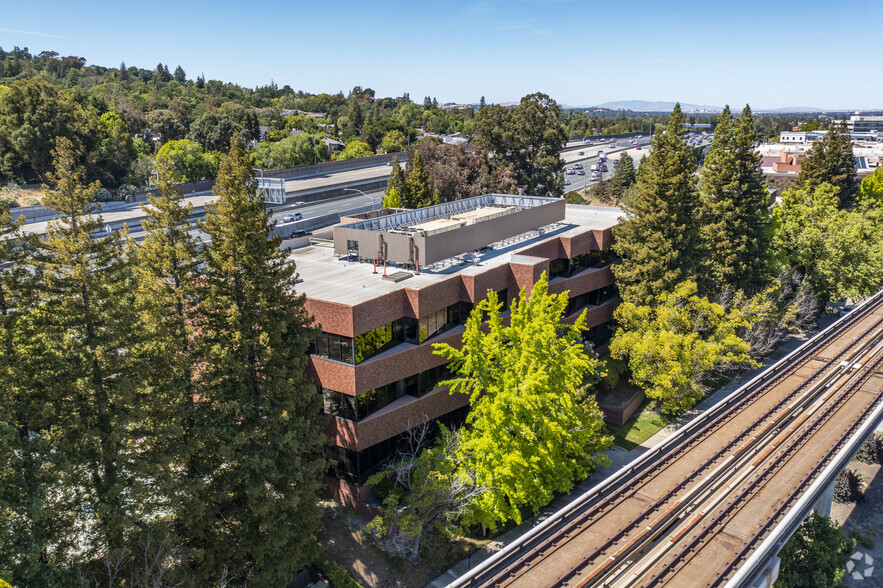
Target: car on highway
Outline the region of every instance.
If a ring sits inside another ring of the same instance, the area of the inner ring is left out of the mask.
[[[595,171],[593,171],[591,176],[590,177],[590,181],[597,181],[600,177],[600,176],[599,172]]]
[[[575,173],[573,168],[567,168],[565,172],[566,175],[572,175]]]
[[[619,161],[619,159],[614,159],[612,162],[612,163],[614,166],[618,165]]]
[[[295,213],[289,214],[284,215],[282,219],[283,223],[289,223],[297,221],[302,219],[303,217],[301,213]]]
[[[608,170],[608,168],[606,164],[605,163],[601,163],[600,166],[600,171],[603,172],[607,172]]]
[[[312,233],[308,231],[301,230],[297,230],[292,232],[289,238],[291,239],[305,237],[312,235]]]
[[[578,170],[577,171],[577,175],[581,175],[583,176],[585,175],[585,171],[582,169]]]
[[[570,185],[571,185],[571,183],[569,179],[565,179],[564,184],[565,186]]]
[[[301,206],[305,205],[305,203],[301,201],[298,201],[293,203],[293,206]]]
[[[636,149],[637,150],[641,150],[641,146],[636,146],[635,150]]]
[[[580,163],[578,163],[573,166],[574,171],[575,170],[578,170],[583,169],[583,165]]]
[[[585,152],[583,151],[579,151],[578,154],[580,156],[584,156],[585,154]]]

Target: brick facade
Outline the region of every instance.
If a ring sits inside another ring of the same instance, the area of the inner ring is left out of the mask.
[[[459,302],[475,303],[485,298],[487,292],[506,290],[511,301],[522,288],[530,289],[543,272],[549,272],[551,261],[558,259],[569,259],[591,251],[607,250],[611,242],[611,229],[590,229],[575,234],[552,237],[516,250],[508,262],[488,267],[486,271],[464,273],[456,272],[433,283],[410,289],[406,280],[399,289],[350,305],[307,297],[306,307],[324,332],[345,337],[355,337],[404,317],[418,319]],[[328,389],[350,396],[357,396],[444,364],[447,360],[433,353],[433,344],[442,342],[457,346],[465,328],[459,325],[420,344],[402,343],[355,365],[316,356],[309,357],[308,370],[319,390]],[[423,422],[439,418],[467,405],[469,400],[462,394],[453,395],[443,387],[418,398],[405,395],[356,422],[333,416],[325,429],[335,446],[358,453],[390,439]],[[556,277],[551,282],[549,288],[552,293],[570,292],[571,297],[595,291],[614,284],[610,267],[587,268],[571,277]],[[372,495],[369,488],[327,477],[325,486],[333,497],[358,509],[369,508],[364,504]],[[611,321],[615,300],[587,309],[587,328]],[[579,315],[575,313],[565,320],[572,321]]]

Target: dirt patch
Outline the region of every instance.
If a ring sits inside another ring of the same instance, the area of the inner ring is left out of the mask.
[[[20,206],[30,206],[40,204],[43,193],[39,190],[14,188],[12,189],[0,189],[0,197],[10,197],[17,201]]]
[[[844,584],[852,588],[860,588],[883,587],[883,557],[883,475],[879,464],[869,464],[853,461],[848,467],[863,477],[865,487],[863,500],[859,503],[842,504],[832,503],[831,518],[841,525],[848,535],[857,539],[857,544],[853,554],[852,565],[847,567],[847,573],[843,580]],[[867,577],[864,572],[870,572]]]
[[[361,536],[360,529],[368,521],[348,509],[341,508],[336,502],[325,502],[324,532],[320,535],[320,541],[331,558],[344,567],[355,580],[364,586],[374,588],[421,588],[434,580],[452,566],[487,543],[490,539],[462,538],[452,541],[437,537],[431,538],[423,547],[424,558],[420,564],[414,565],[404,559],[393,557],[381,550],[368,539]]]

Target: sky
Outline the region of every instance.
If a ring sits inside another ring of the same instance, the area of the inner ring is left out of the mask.
[[[35,54],[45,50],[85,57],[88,63],[116,67],[121,63],[152,69],[159,63],[183,67],[189,78],[219,79],[253,87],[274,83],[313,93],[349,92],[355,85],[375,89],[377,97],[408,94],[417,103],[428,95],[443,103],[510,102],[540,90],[566,106],[588,106],[621,100],[676,101],[713,106],[750,104],[755,110],[788,107],[815,107],[828,110],[883,109],[883,78],[880,68],[881,47],[877,32],[883,19],[883,3],[878,0],[831,2],[804,0],[800,2],[740,0],[728,2],[673,0],[603,2],[596,0],[486,0],[435,2],[384,0],[374,2],[273,0],[195,2],[160,0],[135,2],[99,0],[85,2],[0,0],[0,47],[27,47]]]

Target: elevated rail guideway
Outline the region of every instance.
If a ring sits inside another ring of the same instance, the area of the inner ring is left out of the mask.
[[[795,515],[807,513],[807,499],[816,496],[819,484],[830,486],[831,472],[857,447],[883,413],[883,291],[861,305],[680,430],[661,445],[625,467],[621,472],[589,491],[453,583],[452,587],[503,586],[532,587],[547,586],[755,586],[758,574],[774,555],[767,540],[787,539],[777,527],[785,521],[793,533]]]

